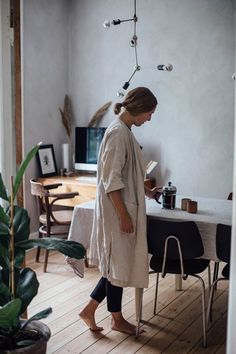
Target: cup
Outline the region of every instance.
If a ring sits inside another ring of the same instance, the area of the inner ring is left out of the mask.
[[[190,213],[197,213],[197,201],[193,201],[191,200],[187,202],[187,212]]]
[[[187,210],[187,203],[192,200],[188,198],[182,198],[181,201],[181,209],[183,210]]]

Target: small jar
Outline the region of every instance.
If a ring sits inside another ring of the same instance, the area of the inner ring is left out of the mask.
[[[198,205],[197,201],[195,201],[191,200],[187,202],[187,212],[190,213],[197,213],[197,209]]]

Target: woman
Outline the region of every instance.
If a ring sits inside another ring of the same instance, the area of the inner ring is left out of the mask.
[[[99,266],[102,277],[91,294],[91,299],[85,308],[81,311],[80,316],[93,332],[104,330],[95,323],[95,312],[98,306],[107,295],[108,310],[112,316],[111,329],[130,334],[135,334],[136,327],[124,319],[121,310],[123,287],[132,287],[143,288],[148,287],[148,257],[146,235],[146,223],[145,192],[148,197],[152,198],[159,188],[157,187],[151,190],[144,186],[145,166],[140,146],[131,131],[132,125],[139,126],[150,120],[157,106],[157,99],[149,89],[144,87],[138,87],[129,92],[122,103],[116,103],[114,109],[115,114],[120,116],[108,126],[99,151],[97,176],[98,180],[97,194],[90,251],[90,263]]]

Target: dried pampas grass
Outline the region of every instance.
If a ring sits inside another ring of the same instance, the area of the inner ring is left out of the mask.
[[[64,106],[63,111],[60,107],[59,109],[62,118],[62,122],[65,128],[67,134],[69,138],[71,138],[72,124],[72,111],[71,102],[68,95],[65,95],[64,102]]]
[[[92,117],[88,124],[88,127],[92,127],[98,125],[98,124],[101,120],[103,117],[107,112],[109,108],[112,103],[112,101],[109,101],[96,111],[96,112]]]

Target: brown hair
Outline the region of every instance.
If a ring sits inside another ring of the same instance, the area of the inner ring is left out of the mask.
[[[138,87],[134,89],[130,91],[129,91],[125,97],[124,101],[120,103],[116,103],[114,107],[114,112],[115,114],[119,114],[121,110],[121,107],[124,107],[131,115],[135,116],[141,113],[145,113],[150,111],[156,107],[157,103],[158,103],[156,98],[154,95],[148,88],[144,87]]]

